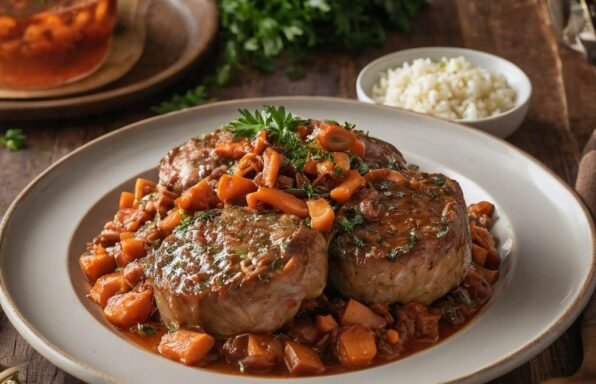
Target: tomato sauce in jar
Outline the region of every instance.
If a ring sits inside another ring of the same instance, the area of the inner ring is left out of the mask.
[[[116,18],[116,0],[0,0],[0,87],[19,89],[41,89],[54,87],[77,80],[93,72],[102,64],[109,51],[110,41]]]

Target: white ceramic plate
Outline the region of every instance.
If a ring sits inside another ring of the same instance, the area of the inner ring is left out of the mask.
[[[133,179],[140,174],[155,174],[154,167],[168,150],[194,135],[211,130],[236,117],[238,108],[256,108],[266,104],[285,105],[290,111],[309,117],[350,121],[399,147],[409,161],[419,164],[423,169],[444,172],[460,181],[469,203],[483,198],[495,202],[499,218],[495,227],[501,242],[500,251],[504,258],[502,275],[493,298],[469,326],[440,344],[402,360],[371,369],[333,376],[292,379],[292,383],[391,383],[482,382],[503,374],[528,360],[550,344],[573,322],[587,301],[594,285],[594,228],[587,212],[570,189],[538,162],[505,142],[473,129],[397,109],[330,98],[301,97],[244,100],[213,104],[141,122],[99,138],[58,162],[30,184],[9,209],[0,227],[1,304],[12,322],[31,345],[56,365],[88,382],[177,383],[263,383],[263,378],[225,375],[181,365],[139,348],[120,337],[104,321],[97,308],[83,297],[88,287],[77,267],[77,260],[86,240],[99,231],[104,221],[114,214],[119,189],[132,187]],[[268,384],[287,383],[288,379],[267,379]]]

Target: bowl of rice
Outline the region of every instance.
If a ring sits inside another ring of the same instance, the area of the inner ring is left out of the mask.
[[[388,105],[459,122],[482,130],[502,138],[510,136],[520,126],[526,115],[532,90],[530,81],[525,73],[513,63],[494,55],[479,51],[461,48],[441,47],[429,47],[404,50],[387,55],[375,60],[362,69],[357,79],[356,90],[358,99],[364,102]]]

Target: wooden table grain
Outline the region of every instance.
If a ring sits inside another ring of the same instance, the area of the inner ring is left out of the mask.
[[[527,119],[509,141],[539,159],[570,185],[574,183],[581,151],[596,124],[596,67],[588,64],[581,55],[559,45],[552,29],[545,0],[432,0],[427,9],[415,18],[413,32],[408,36],[391,34],[383,47],[372,47],[355,57],[342,54],[323,52],[314,55],[308,64],[308,75],[303,79],[294,82],[285,77],[282,69],[269,75],[249,71],[233,85],[215,92],[214,96],[221,100],[235,98],[282,95],[319,95],[355,98],[355,79],[358,72],[367,62],[387,52],[419,46],[458,46],[482,50],[505,57],[520,66],[530,76],[534,91]],[[125,109],[77,120],[51,121],[37,121],[25,123],[0,123],[0,132],[12,127],[24,129],[28,137],[27,148],[12,154],[0,148],[0,214],[4,213],[17,194],[37,175],[52,163],[88,141],[127,124],[151,116],[148,108],[160,99],[156,98]],[[529,362],[497,379],[492,383],[540,383],[549,377],[570,375],[578,369],[583,356],[578,320],[556,342]],[[21,338],[4,314],[0,312],[0,366],[24,365],[18,378],[21,383],[77,383],[81,382],[48,362]],[[169,93],[195,86],[202,67],[198,65],[175,87],[159,95],[163,98]],[[490,339],[480,343],[478,348],[490,348]]]

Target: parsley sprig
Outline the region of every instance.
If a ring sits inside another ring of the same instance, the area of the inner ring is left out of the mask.
[[[177,94],[171,97],[171,99],[164,101],[160,104],[151,108],[154,113],[161,114],[170,112],[203,104],[209,101],[208,98],[205,86],[199,86],[194,89],[188,91],[182,94]]]
[[[4,135],[5,136],[0,136],[0,144],[6,147],[10,151],[17,151],[21,149],[25,145],[26,137],[23,133],[21,129],[8,129]]]

